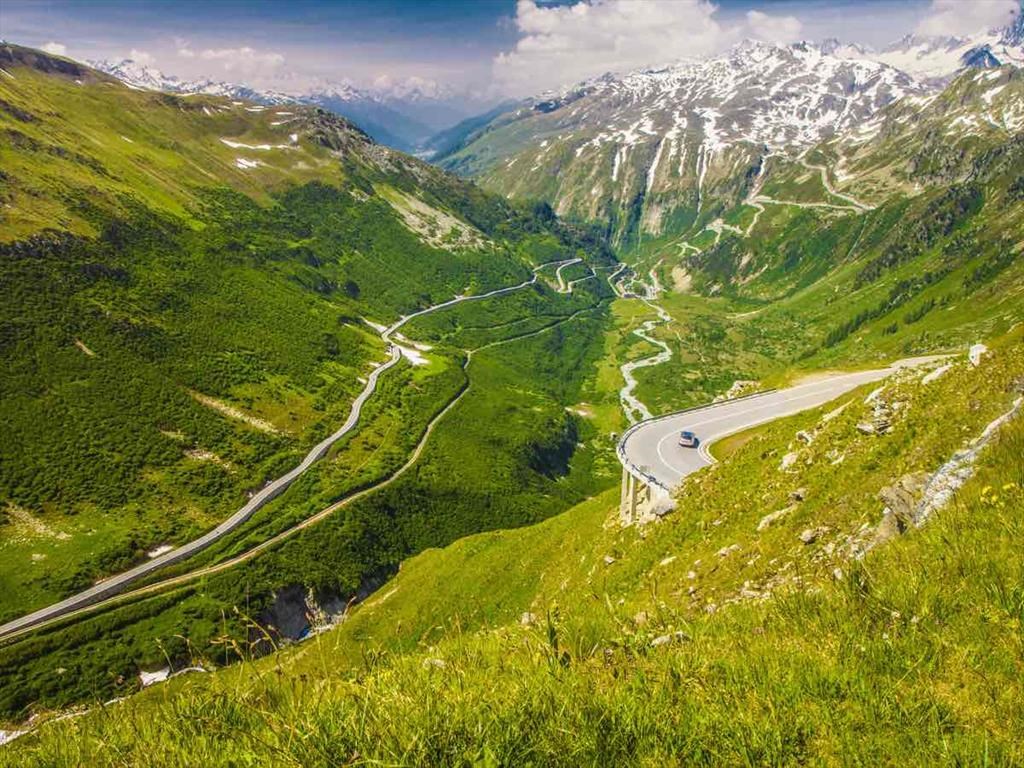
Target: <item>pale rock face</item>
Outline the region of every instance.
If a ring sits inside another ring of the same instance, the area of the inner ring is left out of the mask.
[[[952,364],[948,364],[939,367],[924,376],[921,380],[921,384],[928,384],[939,379],[944,375],[952,368]]]
[[[675,631],[673,633],[659,636],[651,641],[651,647],[658,647],[675,642],[675,643],[684,642],[690,638],[682,631]]]
[[[930,476],[925,471],[905,475],[892,485],[884,488],[879,492],[879,497],[886,506],[882,525],[879,526],[879,535],[888,538],[897,533],[901,533],[913,524],[915,511],[927,486]]]
[[[821,526],[818,527],[806,529],[800,533],[799,538],[803,544],[808,545],[815,543],[823,535],[828,532],[828,528]]]
[[[971,345],[969,352],[969,362],[972,367],[977,367],[980,365],[982,358],[988,350],[987,346],[981,343]]]
[[[739,544],[733,544],[722,548],[716,553],[718,557],[723,558],[727,557],[740,549]]]
[[[169,667],[165,667],[158,670],[152,671],[140,670],[139,677],[142,687],[147,687],[152,684],[165,681],[170,677],[171,671]]]

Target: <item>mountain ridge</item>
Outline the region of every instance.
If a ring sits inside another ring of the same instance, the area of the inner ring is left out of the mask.
[[[873,61],[837,58],[806,42],[785,46],[747,40],[722,57],[656,69],[643,69],[621,77],[605,75],[549,95],[545,94],[477,129],[455,152],[434,161],[512,196],[544,198],[561,214],[583,220],[611,220],[610,233],[620,245],[634,240],[644,231],[655,234],[681,226],[701,215],[706,200],[719,194],[739,195],[748,174],[755,174],[765,153],[803,150],[865,120],[882,107],[906,95],[923,95],[929,90],[906,73]]]
[[[436,133],[471,115],[472,109],[462,104],[459,95],[452,88],[434,87],[415,78],[410,81],[384,82],[369,88],[361,88],[346,80],[324,82],[286,92],[272,89],[257,89],[246,85],[204,78],[190,80],[164,74],[159,68],[129,59],[115,61],[105,60],[89,62],[90,66],[113,76],[134,87],[184,95],[199,94],[249,100],[268,105],[278,105],[291,103],[317,105],[350,119],[380,142],[404,151],[413,151]]]

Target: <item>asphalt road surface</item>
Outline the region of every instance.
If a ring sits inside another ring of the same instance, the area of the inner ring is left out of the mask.
[[[887,368],[840,374],[789,388],[718,403],[639,423],[624,434],[619,445],[619,459],[632,472],[654,481],[664,489],[672,489],[685,476],[714,462],[705,449],[714,441],[734,433],[824,404],[862,385],[882,380],[900,368],[914,366],[932,361],[935,357],[902,360]],[[701,443],[698,449],[678,446],[678,438],[683,429],[696,433]]]

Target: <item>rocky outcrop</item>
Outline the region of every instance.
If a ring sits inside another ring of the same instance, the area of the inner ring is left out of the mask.
[[[255,655],[269,652],[275,643],[301,640],[330,627],[342,620],[350,606],[364,600],[380,588],[391,574],[381,571],[365,580],[356,591],[346,598],[337,592],[326,590],[318,591],[296,583],[277,589],[269,606],[257,616],[258,627],[253,628],[250,639]]]
[[[790,513],[795,508],[790,506],[768,514],[761,518],[757,526],[757,531],[763,531]]]
[[[1024,403],[1024,397],[1018,397],[1010,410],[988,424],[980,435],[969,443],[968,447],[958,451],[933,474],[918,472],[905,475],[892,485],[881,489],[878,496],[885,504],[881,522],[875,527],[867,526],[849,539],[849,550],[852,557],[859,559],[876,546],[901,534],[913,527],[920,527],[936,511],[946,506],[952,499],[956,491],[974,475],[976,459],[1007,421],[1015,417]]]
[[[884,487],[878,495],[885,505],[882,520],[875,530],[874,546],[902,533],[914,524],[915,512],[927,486],[930,476],[927,472],[917,472],[905,475],[892,485]]]
[[[805,545],[810,545],[814,543],[828,532],[828,528],[824,526],[819,526],[806,529],[799,534],[800,541]]]

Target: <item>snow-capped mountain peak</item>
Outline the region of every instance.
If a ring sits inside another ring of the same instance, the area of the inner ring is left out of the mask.
[[[152,90],[165,91],[176,90],[182,85],[178,78],[166,75],[157,68],[129,59],[124,59],[119,61],[110,61],[106,60],[87,62],[93,67],[112,76],[133,87]]]
[[[325,81],[317,84],[305,91],[303,95],[327,98],[348,102],[374,99],[373,95],[360,89],[348,80],[340,81]]]
[[[869,47],[854,43],[847,43],[839,40],[833,37],[823,40],[818,46],[822,53],[840,58],[870,58],[874,51]]]
[[[142,89],[182,94],[199,94],[223,96],[228,98],[243,99],[269,104],[278,104],[296,101],[296,97],[284,93],[267,90],[256,90],[244,85],[206,79],[184,80],[172,75],[167,75],[155,67],[129,59],[113,62],[108,60],[88,62],[90,66],[115,77],[130,87]]]
[[[960,48],[969,42],[969,38],[950,36],[925,36],[914,34],[908,34],[884,48],[880,53],[899,52],[914,49],[926,54],[942,51],[948,52]]]
[[[670,211],[685,209],[700,215],[711,196],[733,195],[758,170],[767,154],[796,157],[815,144],[869,121],[881,108],[906,96],[923,96],[930,91],[908,74],[870,59],[837,57],[808,41],[787,46],[748,39],[719,57],[592,79],[563,90],[559,95],[533,99],[514,111],[497,117],[471,141],[442,161],[447,167],[478,174],[511,195],[527,198],[546,197],[557,202],[558,213],[594,220],[614,214],[615,238],[637,232],[660,233],[669,223]]]
[[[1024,66],[1024,29],[1019,15],[1013,23],[1004,29],[995,29],[964,37],[939,36],[935,37],[908,35],[870,57],[907,72],[927,82],[938,85],[949,81],[963,68],[993,67],[1005,65]]]
[[[1005,28],[1000,38],[1000,42],[1004,45],[1009,46],[1015,46],[1019,47],[1024,46],[1024,11],[1017,14],[1015,21]]]
[[[552,111],[588,96],[587,115],[596,114],[591,105],[596,98],[603,102],[613,123],[651,123],[648,132],[654,135],[670,115],[680,115],[674,122],[693,127],[694,118],[682,116],[689,110],[714,110],[722,116],[713,129],[714,142],[748,141],[771,146],[800,146],[817,141],[906,94],[924,90],[912,77],[875,61],[834,57],[809,42],[785,46],[757,41],[742,41],[724,56],[701,62],[686,62],[658,69],[639,70],[620,77],[605,76],[565,90],[558,99],[545,98],[542,111]]]

